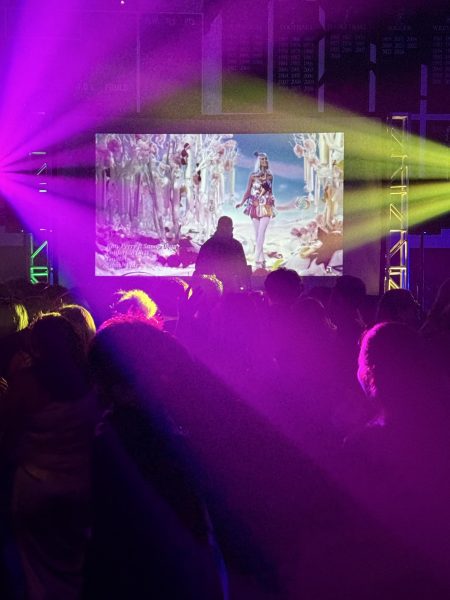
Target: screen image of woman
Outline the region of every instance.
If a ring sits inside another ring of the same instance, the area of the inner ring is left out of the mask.
[[[237,209],[245,204],[244,213],[248,215],[251,219],[253,224],[255,237],[255,264],[256,268],[265,268],[264,245],[266,231],[270,221],[275,215],[275,199],[273,195],[273,176],[269,168],[269,162],[267,154],[262,152],[255,152],[256,160],[255,170],[250,174],[247,187],[241,202],[235,205]]]

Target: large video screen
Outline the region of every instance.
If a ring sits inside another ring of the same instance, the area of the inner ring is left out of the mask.
[[[257,274],[263,274],[282,266],[296,270],[301,275],[340,276],[343,268],[344,133],[340,132],[310,132],[282,134],[204,134],[154,133],[132,134],[100,133],[96,135],[96,275],[191,276],[200,246],[214,234],[219,218],[224,215],[231,217],[234,224],[234,237],[243,244],[247,262]]]

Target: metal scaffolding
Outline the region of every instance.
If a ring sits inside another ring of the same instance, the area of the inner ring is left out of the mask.
[[[33,283],[54,283],[53,279],[52,234],[49,212],[48,208],[44,208],[40,211],[42,216],[41,227],[32,235],[32,243],[30,259],[30,281]],[[49,164],[47,151],[43,150],[37,150],[29,152],[29,157],[34,163],[31,172],[33,179],[33,186],[38,194],[43,194],[42,199],[48,192],[49,177],[51,174],[51,169]],[[45,116],[45,113],[39,113],[39,116]]]
[[[401,288],[409,289],[408,254],[408,196],[409,188],[407,143],[408,139],[408,115],[393,115],[388,120],[388,133],[390,137],[390,153],[389,158],[390,172],[388,198],[389,207],[388,224],[388,230],[386,242],[385,268],[384,283],[384,291]]]
[[[33,238],[30,260],[30,279],[31,283],[53,283],[53,274],[52,263],[49,248],[49,240],[47,239],[40,243],[37,243]]]

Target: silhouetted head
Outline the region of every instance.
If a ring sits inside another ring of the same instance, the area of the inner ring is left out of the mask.
[[[193,314],[199,311],[199,313],[208,312],[212,309],[219,303],[223,293],[223,282],[214,275],[204,274],[192,278],[191,284],[187,298],[187,302]]]
[[[420,317],[418,305],[410,291],[405,289],[393,289],[385,292],[380,299],[378,304],[376,318],[376,323],[390,321],[406,323],[414,327],[418,327]]]
[[[70,322],[79,336],[86,352],[90,343],[96,332],[96,328],[94,320],[90,312],[82,306],[74,304],[69,304],[63,306],[58,312]]]
[[[360,306],[366,295],[366,287],[363,281],[357,277],[349,275],[344,275],[335,279],[336,281],[332,294],[331,302],[337,301],[340,303],[345,304],[352,308],[357,308]]]
[[[225,237],[233,237],[233,222],[231,218],[227,216],[221,216],[218,221],[217,225],[216,234]]]
[[[335,331],[335,327],[331,322],[322,303],[316,298],[299,298],[292,306],[293,323],[305,337],[323,337],[324,334],[329,335]]]
[[[40,316],[34,321],[31,327],[31,336],[30,340],[32,353],[34,357],[44,361],[60,361],[66,359],[78,359],[83,353],[81,341],[73,326],[68,320],[58,313],[48,313]]]
[[[113,310],[116,315],[126,315],[133,318],[153,320],[155,325],[158,321],[157,314],[158,306],[143,290],[135,289],[126,291],[124,290],[119,290],[115,295],[117,299],[112,306]]]
[[[18,331],[25,329],[28,325],[28,314],[25,308],[22,304],[7,298],[0,298],[0,338],[4,337]]]
[[[73,400],[83,395],[87,389],[86,364],[85,351],[81,340],[71,323],[64,317],[58,313],[48,313],[39,316],[31,326],[31,349],[36,375],[43,387],[59,400]]]
[[[303,284],[301,278],[295,270],[289,269],[282,267],[269,273],[264,282],[264,286],[270,301],[275,304],[282,304],[288,306],[292,305],[300,296],[303,291]]]
[[[170,335],[158,330],[149,321],[125,319],[111,319],[101,326],[91,345],[89,352],[89,361],[90,367],[104,397],[115,403],[127,404],[132,397],[134,401],[153,402],[162,408],[164,401],[169,401],[168,394],[175,394],[174,398],[180,394],[180,386],[185,385],[189,377],[190,363],[187,353]]]
[[[428,375],[424,366],[425,357],[420,336],[414,329],[403,323],[397,322],[386,322],[377,324],[366,332],[361,341],[358,363],[358,379],[367,396],[373,398],[381,398],[388,409],[393,408],[392,404],[396,402],[401,403],[406,398],[409,403],[413,404],[415,394],[423,393],[426,380]]]

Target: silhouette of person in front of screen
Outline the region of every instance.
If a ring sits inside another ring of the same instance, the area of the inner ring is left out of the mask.
[[[248,279],[248,270],[245,255],[242,244],[233,237],[233,222],[231,218],[227,216],[221,216],[218,221],[217,228],[213,236],[202,245],[197,258],[194,276],[199,275],[213,274],[223,282],[225,292],[235,292],[243,288],[247,287]]]

